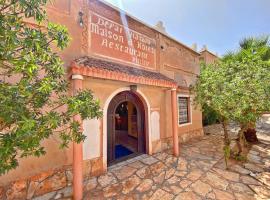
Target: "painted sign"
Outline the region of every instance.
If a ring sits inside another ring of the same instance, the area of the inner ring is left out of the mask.
[[[91,50],[96,54],[103,56],[108,57],[141,66],[149,68],[155,69],[156,65],[156,40],[138,32],[130,29],[127,25],[125,26],[118,23],[112,21],[106,18],[95,13],[90,13],[90,25],[89,30],[91,34]],[[122,24],[127,24],[126,22]]]

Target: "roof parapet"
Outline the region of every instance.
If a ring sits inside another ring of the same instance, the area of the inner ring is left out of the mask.
[[[162,21],[158,21],[156,25],[155,26],[156,29],[160,32],[167,34],[166,29]]]
[[[197,43],[193,43],[191,47],[193,50],[197,52]]]

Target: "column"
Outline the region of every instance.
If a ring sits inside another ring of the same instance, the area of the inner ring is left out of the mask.
[[[83,167],[83,150],[82,143],[77,144],[76,142],[73,142],[73,199],[76,200],[82,200],[83,196],[83,171],[82,173]],[[81,89],[82,89],[83,76],[81,75],[72,75],[73,87],[73,95],[74,95]],[[82,122],[81,119],[79,115],[77,115],[73,117],[73,120],[78,121],[82,126]]]
[[[178,135],[177,114],[177,105],[176,90],[174,87],[171,91],[171,98],[172,114],[172,125],[173,141],[173,152],[174,156],[179,156],[179,150]]]

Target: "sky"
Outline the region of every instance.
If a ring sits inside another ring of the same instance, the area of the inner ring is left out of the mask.
[[[229,51],[236,50],[238,47],[239,41],[245,37],[253,36],[270,35],[270,0],[104,0],[126,11],[133,16],[153,26],[160,20],[162,21],[168,34],[186,45],[190,47],[193,43],[197,43],[199,51],[205,44],[211,52],[216,53],[221,56]]]

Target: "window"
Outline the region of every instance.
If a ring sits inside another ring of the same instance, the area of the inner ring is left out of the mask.
[[[178,112],[179,119],[178,117],[179,123],[178,121],[179,125],[188,123],[190,122],[189,109],[190,109],[189,104],[189,97],[183,97],[179,96],[178,99],[178,110],[179,114]]]

